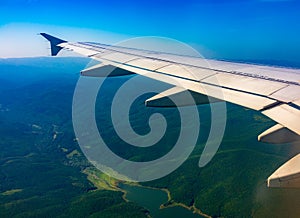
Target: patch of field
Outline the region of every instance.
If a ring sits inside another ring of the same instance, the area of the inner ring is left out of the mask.
[[[92,182],[95,187],[97,187],[97,189],[103,190],[120,191],[120,189],[116,186],[118,185],[118,181],[115,179],[101,172],[95,168],[91,167],[87,168],[82,172],[86,174],[89,181]]]

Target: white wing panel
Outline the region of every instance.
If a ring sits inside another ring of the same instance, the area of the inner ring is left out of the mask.
[[[225,74],[227,73],[222,74],[220,73],[215,76],[216,77],[219,84],[215,84],[224,87],[227,87],[233,89],[256,94],[263,95],[267,96],[287,86],[285,84],[277,82],[259,79],[243,76],[231,74]],[[211,77],[208,78],[203,80],[203,82],[210,83],[214,84],[215,83],[215,79]]]
[[[200,81],[204,79],[210,77],[214,77],[212,76],[217,75],[217,72],[213,70],[206,69],[194,67],[186,67],[186,68],[196,79],[196,80]]]
[[[298,154],[279,168],[268,178],[267,183],[268,187],[281,188],[279,187],[292,188],[299,188],[300,186],[300,154]]]
[[[285,102],[292,102],[298,100],[300,100],[300,86],[292,85],[290,85],[286,87],[285,88],[278,91],[271,95],[271,97],[280,101]]]
[[[100,53],[100,51],[90,50],[92,49],[82,47],[78,45],[69,43],[63,43],[58,46],[60,46],[64,48],[66,48],[71,50],[82,55],[87,56],[92,56]]]
[[[115,52],[105,55],[103,55],[100,57],[106,60],[112,61],[120,63],[124,63],[134,60],[139,59],[139,57],[133,55],[122,53],[120,53]]]
[[[202,69],[193,67],[189,67],[185,66],[172,64],[165,67],[159,69],[158,71],[164,73],[179,77],[183,77],[189,79],[197,81],[201,81],[200,80],[216,74],[216,72],[211,70]]]
[[[220,71],[232,72],[233,71],[240,71],[246,67],[247,66],[249,65],[245,64],[239,63],[234,63],[222,61],[214,60],[207,60],[209,64],[212,68],[217,70]]]
[[[170,63],[162,61],[157,61],[157,60],[141,58],[142,59],[139,59],[127,62],[127,64],[137,67],[146,69],[152,71],[153,71],[166,66],[169,65],[170,65]]]

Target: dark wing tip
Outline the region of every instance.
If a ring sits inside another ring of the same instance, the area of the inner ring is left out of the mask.
[[[67,42],[67,41],[61,39],[53,36],[46,33],[40,33],[40,35],[47,39],[50,43],[51,47],[51,54],[52,56],[56,56],[62,48],[63,47],[57,46],[62,43]]]

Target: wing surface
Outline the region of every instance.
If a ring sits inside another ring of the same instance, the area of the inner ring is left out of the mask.
[[[162,107],[167,107],[166,102],[163,98],[168,96],[167,94],[180,96],[180,92],[186,90],[194,93],[198,93],[202,96],[209,96],[215,101],[222,100],[243,106],[260,112],[277,122],[277,124],[258,136],[258,140],[271,143],[288,143],[300,140],[300,69],[295,69],[267,66],[263,66],[251,64],[237,63],[215,60],[211,60],[195,57],[172,54],[118,46],[109,45],[98,43],[79,42],[73,43],[62,40],[44,33],[40,34],[51,42],[52,55],[56,55],[61,49],[67,49],[96,60],[101,61],[100,65],[82,71],[82,75],[93,76],[100,76],[107,75],[105,72],[112,67],[118,69],[111,76],[120,76],[135,73],[176,86],[170,90],[165,92],[146,101],[146,105],[150,106],[152,105],[159,106],[160,101]],[[293,170],[291,172],[292,177],[288,177],[287,170],[284,170],[284,178],[295,178],[295,174],[300,176],[300,168],[288,168]],[[269,186],[276,186],[277,182],[268,182]],[[201,96],[200,103],[208,103]],[[188,104],[184,101],[183,105]]]

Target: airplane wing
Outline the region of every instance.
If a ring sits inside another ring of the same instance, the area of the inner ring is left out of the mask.
[[[259,111],[273,120],[277,122],[277,124],[259,135],[258,140],[263,142],[272,143],[288,143],[300,141],[300,70],[285,68],[228,62],[216,60],[208,60],[196,57],[171,54],[131,48],[96,43],[78,42],[68,42],[44,33],[40,34],[51,42],[51,53],[54,57],[62,49],[66,49],[102,62],[100,64],[82,71],[81,74],[85,76],[105,77],[110,70],[115,69],[109,76],[120,76],[136,73],[157,80],[174,85],[174,88],[170,89],[147,100],[145,105],[156,107],[167,107],[173,105],[168,105],[170,101],[164,101],[169,96],[180,96],[181,93],[187,90],[205,96],[209,96],[211,101],[216,101],[223,100],[255,110]],[[268,187],[300,187],[300,153],[281,167],[268,178]],[[200,97],[195,101],[199,104],[209,103],[205,98]],[[183,100],[182,106],[190,103]]]

